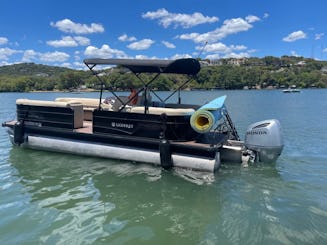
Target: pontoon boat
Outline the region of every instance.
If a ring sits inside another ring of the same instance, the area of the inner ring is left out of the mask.
[[[53,101],[47,101],[20,99],[16,100],[17,116],[16,120],[4,122],[2,126],[7,127],[11,142],[17,146],[35,149],[124,160],[157,164],[166,169],[176,167],[213,172],[219,168],[221,162],[243,163],[251,160],[263,162],[275,162],[283,148],[280,123],[274,119],[261,121],[250,125],[245,136],[245,140],[241,141],[224,103],[226,96],[219,97],[204,105],[197,105],[183,104],[181,100],[180,91],[187,83],[196,78],[201,67],[197,59],[191,59],[163,60],[104,59],[86,59],[84,62],[102,84],[99,99],[71,98],[58,98]],[[143,85],[134,96],[139,96],[137,105],[131,105],[132,98],[118,95],[114,90],[110,91],[113,96],[110,100],[103,99],[103,77],[96,68],[102,65],[115,65],[121,68],[128,69],[142,81]],[[168,73],[177,74],[183,74],[187,77],[186,81],[166,98],[162,98],[152,88],[153,82],[159,75]],[[168,103],[169,98],[177,93],[179,100],[175,103]],[[153,76],[140,76],[141,73],[149,73]]]

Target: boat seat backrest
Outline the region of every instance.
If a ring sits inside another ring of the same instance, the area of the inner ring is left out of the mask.
[[[194,113],[194,109],[190,108],[171,108],[153,107],[148,107],[148,113],[151,114],[156,115],[160,115],[164,113],[168,115],[166,116],[180,116],[191,115]],[[143,107],[145,106],[135,106],[137,107],[132,107],[128,109],[129,112],[136,113],[144,113],[145,108]]]
[[[81,103],[84,107],[93,108],[97,108],[99,105],[99,99],[87,98],[60,98],[62,97],[54,99],[57,102],[66,102],[70,103],[72,102],[76,103]]]
[[[16,105],[35,106],[46,107],[67,108],[71,108],[73,112],[73,126],[74,128],[78,128],[83,127],[83,123],[84,115],[83,106],[81,103],[75,102],[69,102],[49,101],[37,100],[21,99],[17,99],[16,101]]]
[[[55,107],[69,107],[69,103],[65,102],[48,101],[40,100],[21,99],[17,99],[16,101],[16,105],[21,105],[38,106]]]
[[[84,115],[84,120],[91,121],[93,120],[93,111],[99,107],[99,99],[93,98],[66,98],[62,97],[64,98],[56,98],[55,101],[58,102],[76,103],[80,103],[83,105]],[[113,107],[111,104],[101,103],[101,108],[104,110],[112,110],[112,106]]]

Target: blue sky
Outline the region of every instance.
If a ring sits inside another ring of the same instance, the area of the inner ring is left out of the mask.
[[[182,57],[197,57],[213,59],[232,57],[255,57],[291,55],[308,57],[323,60],[327,60],[327,0],[321,0],[247,0],[230,0],[226,1],[216,0],[132,0],[106,1],[94,0],[90,1],[76,0],[1,0],[0,17],[0,66],[24,62],[61,66],[79,69],[84,69],[83,59],[92,57],[107,58],[148,58],[171,59]]]

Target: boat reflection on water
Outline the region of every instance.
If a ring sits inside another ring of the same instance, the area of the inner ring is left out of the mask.
[[[225,226],[251,234],[252,228],[258,222],[250,216],[259,214],[264,217],[268,216],[272,219],[277,219],[274,215],[279,215],[271,210],[275,209],[274,204],[270,198],[273,194],[279,196],[280,185],[284,184],[275,168],[269,165],[257,164],[250,168],[243,168],[238,164],[222,166],[220,173],[205,174],[195,171],[188,171],[184,169],[169,171],[146,164],[136,164],[104,159],[75,156],[69,156],[64,154],[22,149],[15,147],[10,152],[10,163],[17,171],[17,178],[21,184],[21,193],[25,193],[25,206],[30,207],[25,211],[33,214],[33,220],[29,227],[38,227],[41,233],[43,242],[55,241],[59,243],[78,242],[92,243],[96,242],[121,244],[126,242],[141,243],[148,240],[157,241],[165,237],[165,242],[174,242],[179,239],[184,242],[193,243],[199,239],[213,242],[219,237],[228,237],[229,241],[237,238],[237,234]],[[260,241],[260,237],[253,235],[248,241]],[[242,215],[246,209],[246,216]]]
[[[73,179],[81,179],[81,175],[97,175],[105,173],[109,173],[119,177],[125,177],[138,175],[142,175],[146,181],[153,182],[160,180],[167,171],[154,165],[144,164],[121,160],[111,159],[107,159],[92,157],[79,156],[52,152],[37,151],[28,149],[24,149],[17,147],[12,147],[10,157],[11,162],[19,171],[19,173],[23,173],[24,179],[38,179],[46,181],[45,176],[49,175],[51,180],[53,178],[66,182],[66,177]],[[183,179],[199,185],[210,184],[215,181],[215,173],[195,171],[191,169],[174,168],[172,171],[172,175],[180,177]],[[73,177],[77,174],[76,178]]]
[[[89,243],[100,241],[123,243],[128,241],[141,242],[146,238],[151,239],[155,235],[169,237],[177,232],[190,239],[198,238],[198,234],[193,234],[195,229],[201,233],[205,233],[208,223],[214,223],[213,213],[220,212],[216,202],[220,195],[210,184],[215,179],[206,172],[205,178],[197,172],[194,176],[191,171],[169,171],[146,164],[137,164],[93,158],[74,156],[68,156],[64,154],[22,149],[15,147],[10,152],[10,163],[17,171],[16,175],[21,185],[20,192],[25,193],[25,205],[36,207],[26,210],[34,213],[33,221],[47,225],[37,228],[42,230],[42,241],[71,242],[78,240]],[[177,237],[172,237],[173,242]],[[182,177],[176,179],[176,175]]]

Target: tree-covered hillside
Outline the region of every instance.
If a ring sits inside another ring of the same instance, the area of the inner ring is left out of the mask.
[[[0,92],[18,92],[33,91],[38,90],[42,91],[63,90],[72,88],[76,88],[83,84],[86,76],[90,77],[90,75],[84,71],[78,71],[67,68],[54,66],[50,66],[38,64],[30,63],[20,63],[22,64],[17,64],[5,66],[0,66]]]
[[[18,64],[4,66],[0,66],[0,75],[17,76],[55,76],[61,73],[68,71],[72,71],[71,69],[62,67],[53,66],[49,66],[40,64],[30,63],[22,63]]]
[[[262,58],[223,59],[215,61],[201,60],[203,66],[197,77],[197,82],[193,81],[187,85],[186,89],[207,89],[211,88],[222,89],[240,89],[247,88],[251,89],[280,88],[288,87],[294,85],[298,87],[305,88],[317,87],[318,88],[327,88],[327,62],[300,57],[284,56],[280,58],[276,57],[269,56]],[[32,91],[73,90],[79,88],[98,89],[99,81],[88,71],[73,70],[68,68],[40,65],[32,63],[23,63],[0,67],[0,92],[17,92]],[[117,90],[124,90],[132,86],[137,87],[142,86],[142,82],[130,73],[125,73],[119,69],[103,70],[105,85],[106,87]],[[181,75],[161,75],[152,85],[154,89],[163,90],[170,90],[180,85],[184,81]],[[152,79],[146,75],[141,75],[144,80]]]

